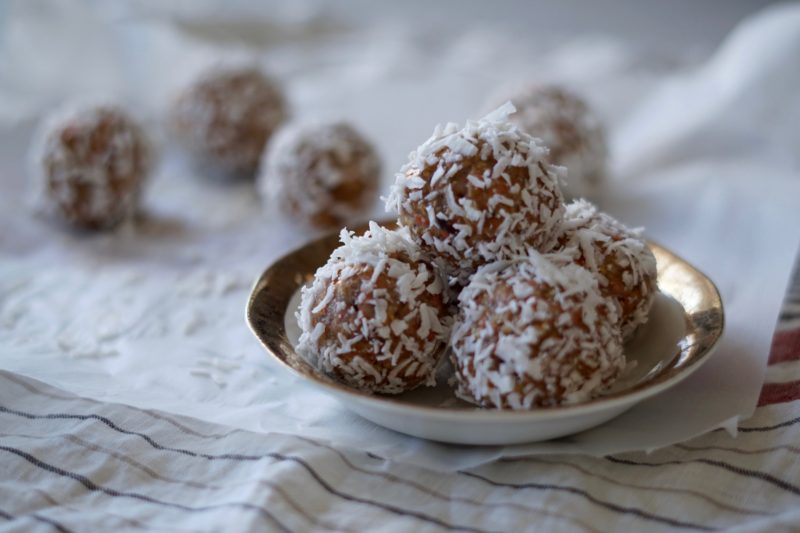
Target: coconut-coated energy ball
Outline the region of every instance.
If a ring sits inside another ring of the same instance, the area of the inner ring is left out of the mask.
[[[326,264],[318,269],[311,285],[303,289],[297,317],[302,332],[297,349],[299,353],[327,374],[344,383],[362,391],[391,394],[401,393],[421,385],[434,385],[436,369],[441,358],[451,322],[448,306],[449,296],[447,284],[431,263],[424,260],[418,249],[409,239],[406,230],[391,231],[370,222],[369,230],[359,237],[344,229],[341,234],[342,246],[335,250]]]
[[[508,122],[508,115],[514,111],[513,105],[507,104],[478,121],[470,121],[461,129],[455,123],[436,128],[432,137],[410,154],[408,163],[401,169],[386,201],[387,210],[397,212],[400,226],[408,228],[411,236],[427,253],[441,260],[454,283],[463,285],[479,266],[497,260],[522,244],[543,249],[550,245],[563,216],[562,195],[559,187],[557,169],[546,163],[547,150],[532,137]]]
[[[151,150],[140,126],[121,108],[108,105],[101,105],[65,109],[44,121],[31,147],[29,159],[37,209],[80,229],[95,230],[111,228],[134,215],[138,208],[141,190],[150,169]]]
[[[487,408],[521,410],[579,403],[592,398],[611,384],[625,367],[625,363],[616,307],[600,294],[596,279],[584,269],[576,265],[557,266],[535,251],[529,251],[528,256],[483,266],[459,296],[460,308],[451,336],[452,354],[458,396]]]
[[[171,111],[171,122],[177,137],[199,161],[210,164],[216,170],[221,171],[223,176],[236,176],[253,177],[258,169],[259,161],[267,141],[287,117],[287,107],[281,90],[273,80],[256,68],[213,68],[203,74],[178,96]]]
[[[493,102],[511,101],[517,110],[508,119],[528,134],[541,139],[550,150],[548,158],[549,163],[566,167],[567,171],[563,192],[569,198],[593,196],[605,181],[608,152],[605,130],[601,122],[585,101],[579,96],[563,87],[543,84],[530,84],[505,93],[494,99]]]
[[[269,144],[263,160],[259,178],[259,189],[268,209],[279,209],[300,220],[318,227],[340,227],[345,223],[355,221],[371,208],[376,200],[381,168],[380,160],[372,144],[350,124],[343,122],[292,123],[280,129]]]
[[[573,262],[587,269],[597,277],[601,293],[619,304],[621,312],[621,326],[623,338],[629,339],[636,329],[647,321],[657,290],[657,267],[655,257],[641,234],[641,230],[632,230],[608,215],[599,211],[594,205],[584,200],[577,200],[567,205],[556,257],[561,261]]]

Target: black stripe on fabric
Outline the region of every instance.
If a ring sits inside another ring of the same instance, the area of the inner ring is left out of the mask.
[[[105,417],[93,414],[86,415],[68,414],[64,413],[34,414],[24,412],[8,408],[4,406],[0,405],[0,411],[32,420],[39,419],[90,420],[95,420],[100,422],[107,426],[111,429],[120,433],[139,437],[156,449],[173,452],[192,457],[197,457],[211,460],[216,459],[223,459],[245,461],[257,461],[266,457],[264,456],[232,454],[206,454],[183,449],[164,446],[159,444],[146,434],[122,428],[109,419]]]
[[[587,531],[601,532],[601,531],[573,517],[545,509],[526,506],[515,502],[493,502],[479,501],[474,499],[443,494],[436,491],[423,484],[397,476],[387,472],[375,472],[355,465],[339,450],[331,446],[304,437],[296,436],[298,439],[328,450],[336,454],[346,466],[355,471],[363,474],[381,478],[394,483],[411,487],[423,493],[446,502],[467,504],[485,508],[509,508],[538,515],[550,516],[573,523]]]
[[[466,526],[454,525],[440,519],[414,511],[405,509],[392,505],[365,499],[338,491],[319,476],[317,472],[308,464],[303,460],[297,457],[285,456],[278,454],[273,454],[284,460],[290,460],[299,464],[328,492],[348,501],[360,503],[372,506],[376,506],[390,512],[400,515],[414,517],[419,519],[453,531],[467,531],[475,533],[488,533],[488,530]]]
[[[609,510],[619,512],[623,514],[635,514],[639,517],[639,513],[649,514],[637,509],[628,509],[609,502],[604,502],[594,499],[589,493],[581,494],[581,489],[565,486],[538,484],[533,483],[525,484],[514,484],[498,482],[471,472],[463,471],[457,471],[458,474],[474,478],[494,486],[499,486],[512,489],[517,488],[527,488],[543,490],[553,489],[551,490],[572,492],[586,497],[590,501],[599,505],[605,507]],[[695,529],[713,531],[715,528],[696,524],[688,524],[675,527],[685,527],[691,529]],[[387,459],[371,452],[367,452],[364,454],[375,460],[383,461],[387,461]],[[662,518],[669,522],[674,521],[668,517],[660,517],[654,515],[654,519],[658,520]]]
[[[289,461],[294,462],[302,467],[328,492],[345,500],[379,508],[397,515],[415,518],[448,529],[456,531],[467,531],[475,533],[486,533],[488,531],[467,526],[457,526],[431,516],[411,510],[407,510],[393,505],[362,498],[338,491],[328,483],[307,463],[299,457],[289,456],[278,453],[268,453],[261,455],[224,454],[206,454],[183,449],[164,446],[158,443],[146,434],[123,429],[107,418],[97,415],[81,415],[58,413],[39,415],[10,409],[0,405],[0,411],[33,420],[44,419],[97,420],[118,432],[125,434],[138,436],[154,448],[165,451],[169,451],[188,456],[212,460],[256,461],[268,458],[280,461]]]
[[[779,316],[779,322],[791,322],[800,319],[800,311],[783,311]]]
[[[143,409],[133,409],[136,411],[141,412],[156,419],[166,422],[176,428],[183,433],[197,437],[207,439],[213,439],[218,440],[229,436],[233,434],[239,433],[243,430],[237,429],[233,429],[225,433],[219,433],[207,434],[199,432],[168,417],[163,414],[151,410]]]
[[[40,436],[0,433],[1,437],[18,437],[36,439],[60,438],[94,452],[105,454],[125,463],[152,478],[159,481],[176,484],[202,490],[226,490],[226,485],[217,485],[176,479],[160,474],[142,463],[126,455],[83,440],[73,435],[69,434],[50,436]],[[353,531],[342,526],[334,526],[318,519],[304,510],[278,485],[262,479],[249,479],[245,481],[266,486],[274,490],[301,516],[313,524],[326,530]],[[40,490],[45,498],[53,499],[48,495]],[[53,500],[53,505],[62,505]]]
[[[12,374],[6,371],[0,371],[0,377],[1,377],[16,384],[33,393],[56,399],[68,400],[83,399],[77,396],[66,396],[40,390],[36,388],[19,377]]]
[[[188,433],[201,438],[220,439],[241,431],[242,430],[235,429],[223,434],[204,434],[193,430],[165,416],[148,410],[135,408],[130,406],[121,406],[153,417],[171,424],[179,429],[184,429]],[[32,385],[21,380],[5,371],[0,370],[0,376],[21,386],[30,392],[42,395],[56,399],[77,400],[87,401],[97,405],[99,403],[92,400],[76,396],[70,397],[53,394],[40,390]],[[747,433],[750,432],[766,432],[794,425],[800,421],[800,417],[773,425],[760,427],[741,427],[737,428],[739,432]],[[378,460],[386,460],[385,458],[370,452],[365,452],[368,457]],[[723,429],[719,429],[715,431],[726,431]],[[136,434],[134,431],[129,434]]]
[[[783,422],[768,426],[744,427],[739,427],[738,431],[743,433],[758,432],[767,432],[782,428],[791,426],[800,422],[800,417],[798,417],[793,419]]]
[[[135,408],[130,406],[125,406],[116,404],[165,422],[175,427],[182,432],[196,437],[212,439],[220,439],[242,431],[238,429],[233,429],[225,433],[219,434],[205,434],[192,429],[176,421],[165,415],[152,410]],[[0,376],[20,386],[26,390],[32,393],[55,399],[73,401],[83,401],[98,405],[97,401],[75,395],[69,396],[61,395],[39,389],[32,384],[21,379],[4,371],[0,371]]]
[[[645,520],[668,525],[673,527],[704,531],[714,531],[714,528],[698,524],[682,521],[668,517],[652,514],[633,507],[627,507],[599,499],[584,490],[575,487],[541,483],[510,483],[500,482],[468,471],[459,471],[458,473],[465,476],[481,480],[493,486],[507,488],[516,490],[523,489],[548,490],[568,493],[581,496],[590,502],[611,511],[637,517]]]
[[[517,457],[513,458],[499,459],[504,463],[515,463],[519,462],[534,463],[562,467],[566,466],[576,470],[587,476],[602,480],[607,483],[619,486],[632,491],[638,490],[642,490],[691,496],[702,500],[709,504],[721,509],[734,513],[753,516],[753,515],[768,516],[772,513],[736,507],[716,500],[708,495],[701,492],[689,489],[670,487],[659,487],[644,485],[640,485],[624,482],[602,474],[592,471],[577,464],[566,461],[550,460],[537,457]]]
[[[298,435],[297,439],[334,452],[349,468],[357,472],[381,478],[388,481],[413,487],[429,495],[448,502],[464,503],[480,507],[497,508],[510,508],[531,513],[554,517],[573,523],[587,531],[601,531],[585,523],[572,517],[544,509],[529,507],[513,502],[501,502],[495,503],[478,501],[473,499],[457,497],[450,497],[432,490],[422,484],[407,480],[386,472],[374,472],[357,466],[351,463],[342,452],[332,447]],[[71,434],[57,435],[51,437],[0,433],[0,436],[6,436],[39,439],[46,439],[55,437],[62,438],[72,443],[92,451],[105,454],[125,463],[152,478],[163,482],[172,483],[199,489],[212,490],[225,490],[224,486],[181,480],[162,475],[147,466],[126,455],[83,440]],[[293,501],[279,486],[263,480],[252,480],[257,483],[263,484],[277,491],[296,512],[310,522],[328,530],[335,529],[333,525],[319,521],[313,516],[308,514]],[[342,530],[348,531],[340,526]]]
[[[800,454],[800,447],[785,445],[778,445],[766,448],[761,448],[749,450],[740,448],[709,445],[711,446],[694,446],[683,444],[676,444],[675,447],[689,451],[722,451],[745,455],[751,455],[771,453],[777,451],[787,451],[794,454]]]
[[[30,516],[36,520],[44,523],[48,524],[61,533],[73,533],[73,530],[67,528],[61,524],[49,518],[42,516],[38,514],[31,514]]]
[[[51,506],[58,507],[76,513],[82,513],[83,511],[77,508],[61,503],[43,490],[38,488],[33,488],[32,491],[37,494]],[[107,516],[136,528],[141,529],[152,529],[154,528],[138,520],[114,514],[109,512],[104,512],[105,516]]]
[[[744,468],[721,461],[701,458],[684,461],[668,461],[657,463],[651,463],[628,460],[607,456],[606,459],[614,463],[635,466],[639,466],[655,468],[663,466],[674,465],[682,465],[694,463],[700,463],[716,467],[746,477],[759,479],[788,492],[800,496],[800,488],[786,481],[764,472]]]
[[[71,434],[67,434],[58,436],[72,443],[94,452],[105,454],[127,464],[131,467],[144,473],[150,477],[157,480],[168,483],[177,484],[203,490],[218,490],[224,488],[221,486],[216,486],[190,481],[183,481],[162,475],[146,465],[126,455],[83,440]],[[33,439],[38,437],[29,436]]]
[[[61,533],[72,533],[74,532],[56,521],[36,513],[20,515],[16,517],[0,509],[0,517],[10,521],[22,518],[31,518],[35,520],[49,525]]]
[[[196,507],[170,502],[163,501],[138,493],[119,491],[102,486],[79,474],[65,470],[40,460],[24,451],[11,447],[0,445],[0,450],[16,455],[39,468],[62,477],[68,477],[78,482],[88,490],[95,492],[101,492],[112,497],[120,497],[134,499],[161,506],[168,507],[188,512],[204,512],[220,508],[233,507],[247,509],[255,511],[275,524],[283,531],[291,531],[285,526],[271,513],[265,509],[253,504],[243,503],[228,503]]]

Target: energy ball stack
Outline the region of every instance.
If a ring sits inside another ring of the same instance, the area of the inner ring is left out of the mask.
[[[457,394],[464,399],[485,407],[500,409],[527,409],[575,403],[587,400],[615,379],[625,367],[616,305],[601,295],[596,277],[575,264],[560,267],[535,251],[529,251],[528,255],[482,267],[460,295],[460,310],[451,338],[453,364],[456,370]]]
[[[434,385],[436,371],[449,330],[450,320],[448,313],[449,294],[446,282],[432,264],[423,258],[404,230],[387,230],[372,222],[364,236],[355,236],[346,230],[341,231],[342,245],[333,252],[327,264],[318,269],[312,285],[303,289],[297,317],[303,333],[299,341],[298,352],[322,370],[342,382],[362,391],[395,394],[410,390],[422,384]]]
[[[280,209],[297,219],[318,227],[339,227],[348,222],[352,222],[372,206],[376,197],[381,168],[380,160],[373,146],[352,126],[343,122],[291,124],[282,128],[270,143],[265,154],[259,178],[259,189],[267,207]]]
[[[557,262],[577,264],[589,270],[598,280],[601,293],[618,304],[620,308],[620,322],[623,338],[629,339],[638,327],[646,322],[657,290],[657,278],[656,259],[641,235],[641,230],[631,230],[610,216],[601,212],[592,204],[584,200],[577,200],[567,206],[562,232],[556,248],[559,252],[555,258]]]
[[[508,122],[508,117],[514,110],[513,105],[507,104],[478,121],[469,121],[463,129],[454,124],[438,127],[430,138],[409,156],[409,161],[401,170],[386,202],[387,210],[397,212],[399,224],[408,229],[412,238],[424,252],[441,260],[455,285],[464,285],[479,266],[505,257],[523,244],[539,249],[546,249],[555,237],[563,215],[563,198],[558,181],[558,170],[546,163],[547,149],[539,145],[535,139]]]
[[[549,149],[548,162],[565,167],[569,170],[563,192],[567,198],[592,196],[605,181],[608,152],[605,132],[601,122],[582,98],[562,87],[551,85],[539,85],[533,84],[516,89],[493,101],[498,103],[509,101],[518,109],[508,119],[527,133],[542,140]]]
[[[42,124],[37,138],[32,145],[30,155],[31,172],[36,195],[36,208],[59,219],[76,228],[86,230],[99,230],[111,228],[132,217],[138,208],[141,190],[150,169],[151,151],[140,127],[122,109],[112,106],[93,106],[66,110],[51,117]]]
[[[372,392],[403,392],[421,383],[433,384],[440,346],[449,342],[457,396],[485,408],[524,410],[582,403],[607,391],[627,366],[622,341],[647,319],[657,288],[656,260],[637,231],[630,230],[583,199],[565,207],[558,180],[560,168],[547,164],[548,150],[509,121],[515,108],[509,103],[478,121],[436,129],[433,136],[414,152],[397,177],[385,205],[398,214],[399,230],[389,231],[372,224],[363,238],[342,232],[343,246],[335,251],[328,263],[317,272],[312,287],[304,290],[299,316],[302,331],[299,352],[334,377],[357,388]],[[450,328],[448,288],[460,292],[454,326]]]
[[[255,68],[218,68],[207,71],[178,97],[171,111],[171,123],[178,138],[198,160],[220,170],[223,177],[254,177],[267,141],[288,116],[283,94],[273,80]]]

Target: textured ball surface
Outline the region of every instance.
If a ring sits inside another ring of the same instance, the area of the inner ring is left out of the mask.
[[[533,138],[507,122],[508,113],[513,112],[513,106],[507,105],[476,122],[469,122],[462,128],[450,123],[445,128],[437,127],[432,137],[410,155],[409,161],[401,170],[386,202],[387,208],[399,214],[399,224],[408,229],[413,239],[429,254],[442,260],[450,276],[460,284],[464,284],[479,266],[502,258],[522,245],[543,249],[550,245],[563,215],[563,199],[558,182],[557,170],[546,163],[547,150],[539,145]]]
[[[349,124],[341,122],[321,123],[291,124],[279,130],[267,149],[259,179],[259,188],[268,208],[278,208],[299,219],[319,227],[339,227],[360,217],[372,206],[376,198],[381,167],[379,158],[373,146],[356,130]]]
[[[151,156],[149,147],[141,129],[122,109],[111,106],[95,106],[67,110],[53,116],[45,122],[32,146],[30,160],[36,195],[37,208],[77,228],[91,230],[110,228],[131,217],[137,210],[142,187],[149,171]]]
[[[597,276],[601,293],[617,302],[620,306],[622,335],[627,339],[633,334],[637,327],[647,322],[657,289],[657,267],[655,257],[638,230],[632,230],[608,215],[597,210],[595,206],[583,200],[577,200],[567,206],[563,226],[563,233],[558,241],[559,257],[584,267]]]
[[[618,321],[617,308],[600,295],[595,277],[576,265],[556,266],[534,250],[527,256],[482,267],[459,296],[460,308],[451,338],[453,363],[456,370],[457,393],[462,398],[488,408],[520,410],[584,402],[611,384],[624,368],[625,363]]]
[[[284,96],[274,81],[255,68],[220,68],[207,71],[178,97],[171,112],[171,121],[177,136],[196,158],[212,165],[230,176],[254,176],[266,144],[272,134],[286,120],[287,112]]]
[[[302,332],[297,349],[300,354],[337,380],[363,391],[393,394],[404,392],[423,384],[435,385],[435,372],[441,357],[451,321],[448,312],[449,297],[446,283],[431,264],[425,261],[404,230],[389,231],[371,222],[369,231],[361,236],[355,236],[346,230],[341,233],[342,246],[334,251],[326,265],[317,270],[313,283],[302,290],[302,297],[297,316]]]
[[[525,132],[540,139],[550,149],[548,160],[552,164],[567,167],[567,175],[563,189],[565,196],[572,198],[591,196],[601,187],[606,178],[606,169],[608,154],[605,130],[599,119],[582,98],[562,87],[550,85],[528,85],[502,95],[493,102],[511,101],[517,111],[508,118]]]

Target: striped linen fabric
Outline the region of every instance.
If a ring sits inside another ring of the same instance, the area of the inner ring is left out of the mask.
[[[799,531],[800,522],[800,275],[794,277],[774,340],[765,384],[755,416],[741,424],[736,438],[721,430],[650,454],[634,453],[598,458],[578,456],[543,456],[503,460],[468,471],[446,474],[391,462],[379,456],[330,447],[327,443],[290,435],[253,433],[168,414],[81,398],[20,375],[0,370],[0,531],[129,531],[146,530],[181,531],[237,530],[280,531],[524,531],[670,531],[674,530]]]

